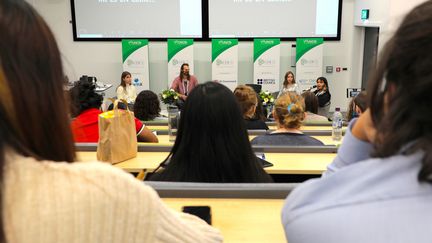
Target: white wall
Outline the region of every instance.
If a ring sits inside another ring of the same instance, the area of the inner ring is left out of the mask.
[[[29,0],[46,20],[52,29],[58,41],[63,56],[65,71],[70,80],[76,80],[83,74],[95,76],[101,81],[118,85],[122,70],[121,57],[121,42],[74,42],[72,36],[71,13],[69,0]],[[322,74],[328,78],[332,96],[332,109],[337,106],[346,111],[347,104],[346,87],[361,87],[361,77],[363,42],[363,28],[354,26],[354,0],[344,0],[343,5],[341,41],[329,41],[324,44],[324,67],[330,65],[336,67],[347,68],[347,71],[337,72],[326,74],[324,69]],[[149,46],[150,72],[150,89],[157,93],[166,88],[167,80],[167,47],[166,42],[150,42]],[[211,80],[211,42],[195,42],[194,50],[195,54],[195,74],[200,82]],[[253,42],[239,42],[239,84],[251,83],[253,79]],[[281,45],[281,81],[286,71],[290,70],[295,71],[292,66],[291,43],[283,41]],[[113,87],[106,92],[108,97],[116,95]]]
[[[356,26],[369,27],[379,27],[380,29],[378,50],[380,51],[399,25],[405,14],[409,12],[412,8],[425,1],[426,0],[412,0],[408,1],[404,0],[355,0],[354,15],[354,23]],[[370,9],[370,15],[368,20],[361,20],[361,9]]]

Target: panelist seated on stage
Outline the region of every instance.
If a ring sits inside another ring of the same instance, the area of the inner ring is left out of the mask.
[[[256,137],[251,142],[253,145],[278,145],[301,146],[308,146],[306,145],[317,146],[324,145],[321,141],[304,134],[299,130],[305,117],[304,106],[304,99],[295,92],[287,92],[278,98],[275,103],[272,113],[278,129],[271,133]]]
[[[324,77],[318,77],[316,81],[317,85],[316,83],[317,89],[313,93],[317,96],[319,105],[318,110],[318,114],[327,117],[329,117],[329,110],[331,102],[331,95],[327,79]]]
[[[121,75],[121,81],[120,85],[116,88],[117,99],[123,99],[132,104],[134,103],[137,96],[136,88],[132,84],[132,76],[130,72],[126,71],[124,71]]]
[[[151,176],[149,180],[160,181],[201,182],[247,182],[251,183],[272,182],[271,178],[264,170],[261,163],[253,152],[248,138],[248,134],[241,113],[239,106],[231,90],[221,84],[213,82],[198,85],[192,92],[185,103],[184,110],[181,115],[175,143],[170,153],[163,163],[165,168]]]
[[[189,70],[190,72],[189,65],[190,64],[185,63],[181,65],[181,68],[179,76],[174,79],[171,85],[171,89],[175,90],[178,93],[181,100],[185,101],[190,92],[195,88],[198,83],[198,81],[194,75],[190,75]]]
[[[71,126],[75,142],[98,142],[99,137],[98,116],[103,112],[99,109],[102,103],[103,97],[95,92],[95,87],[93,84],[86,81],[78,81],[72,89],[69,90],[71,105],[71,113],[74,118],[71,123]],[[135,123],[138,141],[143,142],[158,142],[158,139],[142,122],[135,118]],[[123,103],[119,103],[119,106],[123,105],[125,109],[126,107]]]

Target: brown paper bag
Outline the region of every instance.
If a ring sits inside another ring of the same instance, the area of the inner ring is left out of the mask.
[[[134,119],[134,115],[129,109],[123,110],[118,109],[118,100],[114,100],[114,110],[102,113],[99,116],[99,138],[97,150],[97,159],[101,161],[109,162],[113,164],[117,163],[136,157],[137,153],[137,139]],[[123,101],[127,105],[127,102]]]

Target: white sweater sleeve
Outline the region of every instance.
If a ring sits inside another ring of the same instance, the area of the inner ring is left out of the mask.
[[[204,221],[192,215],[177,212],[167,207],[152,188],[145,185],[140,181],[128,174],[113,167],[116,171],[116,176],[120,177],[115,185],[111,185],[112,190],[116,190],[119,195],[119,200],[123,201],[121,210],[125,210],[129,217],[124,220],[131,223],[125,228],[130,233],[151,230],[146,234],[146,239],[138,239],[131,235],[130,237],[135,238],[132,242],[222,242],[223,238],[218,230],[209,225]],[[128,242],[123,240],[118,241]]]
[[[124,87],[120,86],[119,86],[116,91],[117,95],[117,99],[126,99],[126,95]]]

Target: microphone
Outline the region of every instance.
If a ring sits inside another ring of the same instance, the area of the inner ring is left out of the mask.
[[[307,91],[311,91],[313,89],[317,87],[317,85],[313,85],[313,86],[306,90]]]

